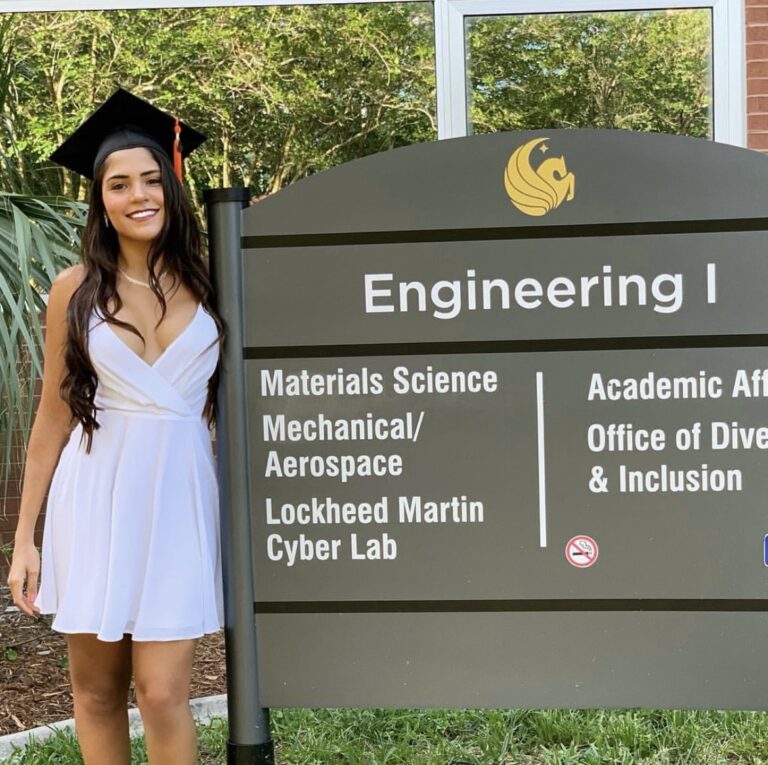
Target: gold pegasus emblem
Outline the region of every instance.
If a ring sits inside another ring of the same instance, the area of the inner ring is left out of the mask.
[[[541,216],[558,207],[564,200],[569,201],[574,198],[575,184],[575,174],[567,170],[564,156],[548,158],[541,162],[535,170],[531,164],[531,152],[548,138],[536,138],[516,149],[508,161],[504,175],[504,185],[510,200],[524,214],[532,216]],[[543,153],[547,151],[547,147],[543,144],[540,149]]]

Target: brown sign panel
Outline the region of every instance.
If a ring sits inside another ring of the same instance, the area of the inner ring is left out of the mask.
[[[768,441],[767,242],[768,159],[748,151],[697,139],[610,131],[575,130],[494,134],[401,149],[348,164],[303,181],[244,213],[245,346],[254,574],[264,703],[279,706],[509,706],[765,708],[763,686],[768,676],[754,649],[768,636],[768,523],[764,509]]]

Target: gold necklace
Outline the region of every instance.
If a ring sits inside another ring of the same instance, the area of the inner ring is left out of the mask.
[[[130,276],[126,273],[120,268],[117,270],[127,279],[131,282],[140,286],[151,288],[149,283],[136,279]],[[158,277],[158,281],[167,273],[164,269]]]

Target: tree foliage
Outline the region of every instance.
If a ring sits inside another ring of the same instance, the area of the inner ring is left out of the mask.
[[[77,260],[76,253],[85,222],[86,206],[60,196],[49,198],[0,192],[0,514],[4,514],[10,468],[14,462],[23,463],[17,456],[27,443],[34,416],[34,396],[43,373],[43,333],[39,315],[45,311],[44,296],[58,272]]]
[[[62,193],[83,199],[79,178],[49,165],[47,156],[118,84],[179,115],[211,138],[190,160],[188,179],[196,197],[202,188],[246,184],[258,192],[274,191],[304,176],[362,155],[436,138],[433,28],[430,5],[408,3],[400,5],[253,7],[71,13],[19,14],[11,17],[15,66],[13,98],[3,110],[16,135],[3,145],[23,170],[32,191],[49,194]]]
[[[470,120],[475,133],[515,129],[579,127],[610,128],[660,132],[706,137],[712,136],[711,23],[709,10],[665,10],[659,11],[479,17],[470,22],[467,44],[469,54],[468,89],[471,101]]]

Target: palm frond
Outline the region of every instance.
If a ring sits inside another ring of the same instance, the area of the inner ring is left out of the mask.
[[[43,372],[44,336],[41,317],[45,310],[47,295],[54,278],[61,270],[78,261],[80,239],[86,218],[87,206],[61,197],[38,197],[0,192],[0,462],[4,467],[0,482],[3,488],[0,506],[4,515],[8,495],[9,475],[13,465],[22,466],[34,416],[34,397]]]

